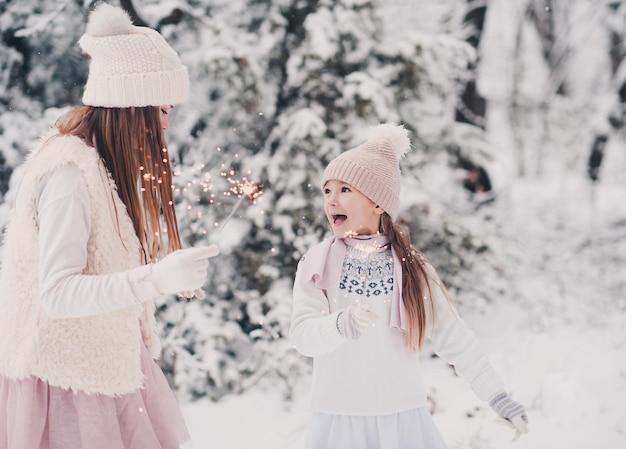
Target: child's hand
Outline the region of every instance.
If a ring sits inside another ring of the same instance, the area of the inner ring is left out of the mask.
[[[489,403],[493,410],[505,420],[504,424],[516,430],[512,442],[516,441],[522,434],[528,433],[528,419],[524,407],[519,403],[510,398],[506,393],[502,392],[494,397]]]
[[[373,326],[378,316],[366,306],[352,305],[348,307],[337,316],[337,328],[340,334],[351,340],[359,338],[368,326]]]
[[[528,432],[528,427],[526,423],[522,418],[520,414],[511,420],[503,419],[498,419],[497,422],[505,426],[515,430],[514,436],[512,442],[517,441],[521,435]]]

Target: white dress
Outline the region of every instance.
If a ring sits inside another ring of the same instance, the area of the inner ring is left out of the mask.
[[[446,449],[447,447],[426,406],[424,406],[402,412],[378,416],[362,416],[336,415],[316,412],[312,412],[305,448],[312,449]]]

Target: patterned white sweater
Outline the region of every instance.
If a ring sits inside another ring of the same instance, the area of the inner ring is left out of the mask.
[[[312,280],[302,278],[302,265],[316,248],[310,250],[300,262],[293,289],[293,312],[290,338],[296,349],[303,354],[315,358],[312,389],[312,410],[319,412],[344,415],[382,415],[400,412],[426,405],[427,401],[418,355],[408,351],[404,332],[389,325],[394,272],[391,251],[373,252],[362,252],[356,247],[347,246],[339,286],[323,290],[317,288]],[[454,366],[458,374],[468,381],[479,398],[486,400],[503,390],[503,385],[481,348],[473,332],[469,330],[445,296],[435,271],[430,267],[435,278],[432,287],[435,321],[429,309],[427,336],[437,354]],[[355,303],[368,304],[377,315],[377,322],[358,339],[349,341],[339,333],[336,324],[337,314],[348,306]]]

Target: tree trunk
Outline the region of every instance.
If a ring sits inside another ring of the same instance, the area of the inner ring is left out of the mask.
[[[455,118],[458,122],[467,123],[485,129],[486,100],[477,92],[475,78],[471,78],[466,84],[458,102],[455,113]],[[487,11],[487,0],[467,0],[466,9],[462,26],[467,33],[465,41],[477,49],[479,45],[483,30]],[[472,64],[471,70],[475,69],[475,64]]]

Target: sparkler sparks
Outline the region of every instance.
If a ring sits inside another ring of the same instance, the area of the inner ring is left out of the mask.
[[[257,180],[252,181],[251,170],[240,170],[242,163],[239,153],[227,154],[220,147],[216,147],[214,152],[210,154],[208,159],[193,161],[184,168],[172,160],[173,180],[172,188],[177,196],[183,199],[178,207],[185,208],[185,215],[192,217],[192,231],[196,236],[211,234],[211,240],[219,235],[244,204],[247,200],[256,206],[258,198],[263,194],[264,186]],[[211,173],[210,168],[215,168],[220,171]],[[261,215],[265,214],[263,210],[256,210]],[[220,219],[224,214],[228,215],[224,220]],[[215,231],[209,230],[208,225]]]
[[[246,198],[250,199],[254,205],[263,192],[263,187],[248,180],[247,177],[243,177],[241,181],[236,180],[229,176],[227,179],[229,183],[233,184],[229,191],[238,197],[238,201],[234,205],[230,213],[221,224],[217,232],[218,234],[221,233],[226,225],[230,220]]]

